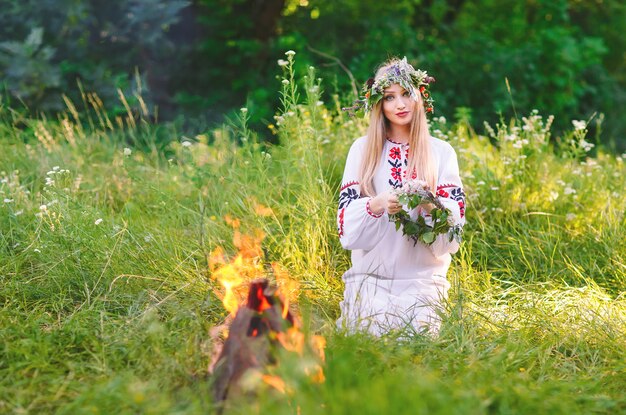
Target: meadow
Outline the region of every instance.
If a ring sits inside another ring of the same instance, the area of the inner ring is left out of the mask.
[[[534,111],[486,128],[486,136],[473,131],[460,111],[454,122],[438,115],[431,122],[431,135],[450,142],[457,152],[468,201],[464,244],[454,258],[448,277],[452,285],[440,336],[399,340],[393,336],[378,338],[341,333],[334,328],[342,292],[341,274],[349,267],[349,257],[338,242],[335,220],[338,190],[348,148],[365,130],[365,120],[342,114],[338,97],[324,97],[313,67],[306,74],[294,75],[291,55],[283,73],[282,104],[268,128],[274,141],[263,141],[248,126],[249,111],[244,107],[226,126],[187,136],[174,124],[152,124],[139,95],[130,104],[122,97],[127,113],[109,117],[95,95],[83,94],[83,103],[67,102],[67,112],[55,119],[27,115],[5,106],[0,107],[0,413],[27,414],[194,414],[215,412],[208,372],[214,339],[210,331],[228,315],[219,299],[220,285],[212,276],[212,259],[220,248],[229,259],[245,248],[257,253],[256,264],[275,264],[299,284],[294,307],[302,317],[302,330],[326,337],[324,383],[301,374],[298,356],[286,355],[275,371],[289,387],[287,394],[261,382],[252,386],[256,392],[233,399],[225,413],[310,414],[517,414],[530,413],[573,414],[626,413],[626,279],[625,158],[594,146],[585,122],[574,120],[571,130],[557,137],[551,136],[552,117]],[[601,116],[588,121],[601,126]]]

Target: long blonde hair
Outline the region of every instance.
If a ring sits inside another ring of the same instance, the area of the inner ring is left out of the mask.
[[[437,169],[433,160],[430,142],[430,136],[423,101],[420,93],[416,91],[418,98],[416,105],[416,111],[411,121],[410,130],[408,164],[405,176],[407,180],[412,178],[408,172],[414,172],[417,179],[426,181],[433,192],[436,191],[437,179]],[[370,121],[366,141],[365,154],[362,160],[360,172],[361,195],[376,196],[373,181],[376,171],[381,161],[384,144],[386,140],[389,121],[385,117],[382,109],[383,101],[382,99],[373,106],[370,115]],[[376,80],[391,66],[399,60],[395,59],[383,64],[376,74]]]

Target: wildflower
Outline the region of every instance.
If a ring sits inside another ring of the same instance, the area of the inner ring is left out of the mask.
[[[10,203],[14,201],[14,199],[5,198],[4,201],[4,203]]]
[[[241,107],[243,108],[240,108],[241,113],[246,114],[248,111],[249,110],[245,107]]]
[[[103,219],[102,218],[98,218],[94,223],[96,225],[100,225],[98,224],[102,223]]]
[[[586,128],[586,122],[583,120],[572,120],[572,123],[576,131],[577,130],[585,130]]]
[[[566,219],[567,221],[571,221],[575,219],[576,217],[577,216],[573,213],[569,213],[566,215]]]
[[[286,79],[283,79],[282,82],[283,85],[288,85],[289,83],[290,82]]]
[[[288,61],[281,59],[280,58],[277,62],[279,66],[284,67],[288,65],[289,63]]]
[[[23,210],[19,210],[15,212],[14,215],[17,216],[21,215],[23,214]]]
[[[124,148],[123,151],[123,155],[126,156],[130,156],[132,154],[132,150],[129,148]]]
[[[53,171],[57,171],[61,168],[58,166],[54,166],[53,169]]]
[[[480,186],[481,185],[485,185],[485,182],[483,181],[478,181],[480,182],[475,183]]]
[[[295,55],[296,53],[296,52],[292,50],[288,50],[285,54],[286,56],[291,57]]]
[[[183,147],[189,147],[193,144],[189,141],[183,141],[182,144]]]
[[[47,211],[47,205],[43,204],[39,207],[40,211],[44,212]]]
[[[564,189],[564,193],[567,195],[574,194],[576,193],[576,190],[571,187],[570,188],[569,186]]]
[[[323,101],[317,101],[316,104],[318,106],[322,106],[324,104]]]
[[[549,199],[550,201],[554,201],[558,198],[559,194],[559,193],[555,191],[551,191],[549,195]]]

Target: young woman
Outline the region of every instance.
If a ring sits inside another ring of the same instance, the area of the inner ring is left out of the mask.
[[[403,234],[388,217],[403,209],[393,189],[400,187],[406,180],[415,179],[424,181],[450,213],[455,225],[464,225],[465,200],[455,151],[448,143],[430,136],[426,116],[434,110],[429,88],[434,79],[421,70],[416,70],[404,59],[391,60],[383,65],[365,87],[365,99],[358,102],[370,113],[368,134],[356,140],[351,147],[347,159],[340,193],[338,215],[338,230],[342,246],[351,251],[352,266],[343,276],[345,287],[338,326],[352,331],[363,330],[378,336],[394,329],[435,333],[439,330],[441,305],[450,285],[446,278],[452,255],[459,249],[459,243],[444,234],[440,235],[429,245],[412,240]],[[422,214],[428,222],[432,204],[422,204],[409,212],[413,219]]]

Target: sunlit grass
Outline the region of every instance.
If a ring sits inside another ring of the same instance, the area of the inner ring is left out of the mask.
[[[108,119],[95,98],[85,94],[88,113],[80,114],[69,104],[68,115],[57,120],[37,120],[0,108],[0,411],[4,413],[206,413],[214,410],[207,373],[212,347],[209,331],[227,315],[214,293],[208,258],[216,246],[234,254],[233,229],[226,217],[239,219],[241,233],[263,231],[264,263],[278,263],[300,282],[299,306],[306,329],[324,334],[328,341],[324,384],[315,384],[295,370],[299,362],[288,355],[278,370],[294,392],[286,395],[261,385],[259,394],[233,403],[229,413],[617,413],[626,411],[626,368],[622,354],[626,347],[626,261],[624,208],[626,177],[623,158],[596,149],[593,158],[581,151],[581,132],[575,128],[556,145],[550,138],[549,120],[534,112],[518,122],[493,127],[492,137],[475,135],[464,121],[434,120],[433,134],[452,143],[457,150],[469,204],[464,246],[454,258],[449,277],[453,287],[439,338],[395,339],[346,336],[334,330],[342,290],[341,275],[349,266],[349,257],[337,241],[335,225],[336,197],[345,157],[352,141],[365,132],[365,121],[340,114],[337,102],[324,102],[313,68],[300,80],[286,65],[282,107],[272,123],[278,145],[263,144],[247,126],[245,109],[231,126],[182,137],[174,125],[152,126],[140,102],[123,117]]]

